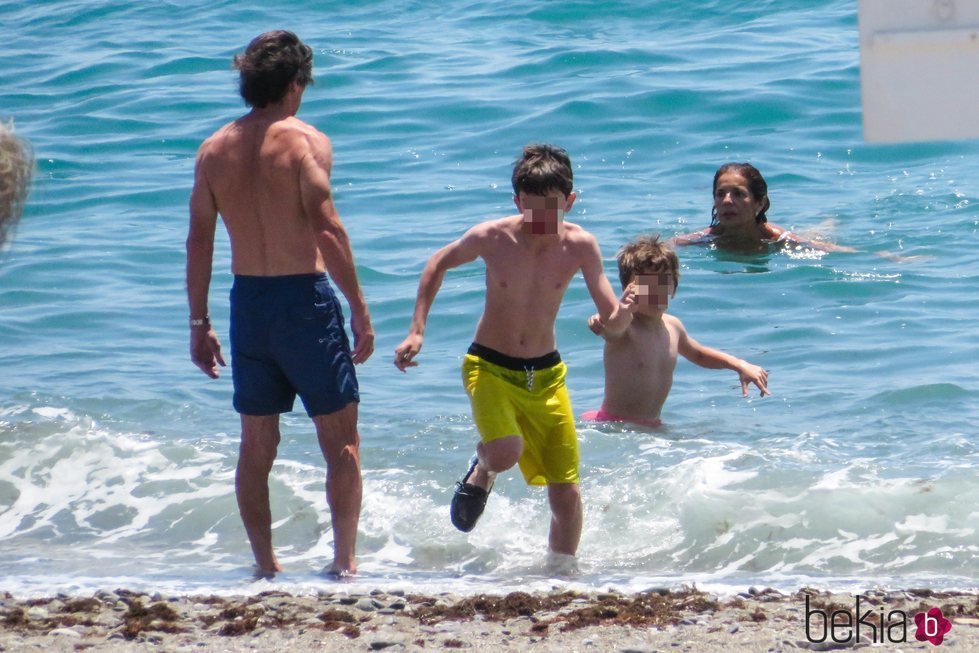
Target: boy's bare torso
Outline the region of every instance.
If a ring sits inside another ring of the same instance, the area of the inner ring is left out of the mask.
[[[581,268],[592,237],[577,225],[565,221],[560,233],[551,235],[531,235],[523,232],[523,217],[519,215],[485,223],[480,226],[478,254],[486,263],[486,294],[484,311],[476,330],[475,342],[514,357],[531,358],[548,354],[556,349],[554,326],[559,307],[570,281]]]
[[[638,315],[633,315],[633,321],[625,332],[619,337],[606,340],[604,348],[604,362],[606,377],[603,410],[618,417],[647,421],[657,421],[672,386],[673,375],[677,360],[680,329],[679,322],[671,316],[664,314],[661,319]]]
[[[327,198],[332,153],[328,137],[297,118],[270,119],[248,115],[221,128],[202,145],[200,174],[204,175],[215,204],[228,230],[232,248],[232,272],[241,275],[269,276],[321,272],[325,270],[324,260],[317,244],[316,227],[304,211],[303,194],[310,192],[301,182],[302,174],[311,171],[325,178]]]

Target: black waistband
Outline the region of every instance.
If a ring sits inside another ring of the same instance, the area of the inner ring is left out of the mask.
[[[469,348],[468,353],[494,364],[514,371],[540,370],[555,366],[561,362],[560,354],[556,350],[542,356],[531,358],[520,358],[510,356],[474,342]]]
[[[263,285],[271,286],[280,285],[299,284],[312,282],[329,281],[327,274],[323,272],[316,272],[314,273],[308,273],[285,275],[263,276],[265,275],[246,275],[234,274],[234,281],[240,284]]]

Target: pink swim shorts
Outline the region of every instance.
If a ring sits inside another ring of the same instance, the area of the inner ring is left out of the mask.
[[[581,419],[587,421],[610,422],[624,422],[636,424],[651,428],[656,428],[662,425],[662,421],[658,419],[650,420],[638,418],[626,418],[617,416],[601,409],[584,412],[581,416]]]

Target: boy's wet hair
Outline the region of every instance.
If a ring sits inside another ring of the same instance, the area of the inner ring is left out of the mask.
[[[6,242],[8,234],[12,232],[22,213],[34,169],[34,155],[29,143],[15,135],[12,126],[0,122],[0,247]]]
[[[233,64],[240,74],[239,91],[247,106],[262,108],[280,101],[284,98],[291,84],[295,82],[304,87],[313,83],[312,70],[312,51],[310,47],[302,43],[296,34],[282,29],[261,34],[250,42],[244,53],[234,57]]]
[[[533,195],[545,195],[556,190],[567,196],[573,191],[573,175],[569,156],[565,150],[559,147],[547,144],[532,144],[524,147],[521,157],[515,162],[511,180],[514,194],[518,195],[522,192]]]
[[[762,208],[756,217],[756,223],[761,224],[767,222],[767,211],[770,207],[770,202],[767,195],[768,186],[766,181],[760,172],[752,165],[746,162],[730,162],[722,165],[715,174],[712,189],[715,193],[720,176],[728,172],[733,172],[743,176],[748,185],[749,191],[756,202],[762,202]],[[717,224],[716,207],[712,209],[711,226]]]
[[[616,256],[619,272],[619,277],[623,290],[636,276],[644,274],[669,273],[673,275],[673,294],[677,290],[680,274],[678,257],[673,249],[664,242],[660,240],[658,235],[644,235],[637,238],[620,249]]]

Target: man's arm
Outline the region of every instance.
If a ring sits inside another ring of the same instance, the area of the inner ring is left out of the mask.
[[[421,274],[412,321],[406,338],[395,350],[394,365],[404,373],[406,368],[419,365],[413,359],[419,352],[422,346],[428,314],[444,278],[446,271],[475,260],[479,254],[479,245],[485,229],[482,225],[477,225],[457,240],[441,248],[430,257]]]
[[[195,365],[211,378],[219,378],[219,366],[225,366],[217,336],[210,323],[208,308],[208,295],[212,269],[214,241],[217,216],[217,207],[206,176],[205,165],[207,143],[199,151],[195,168],[195,179],[189,202],[190,221],[186,247],[187,254],[186,281],[190,314],[190,346],[191,358]]]
[[[317,244],[323,256],[327,272],[348,302],[351,312],[350,323],[354,338],[354,348],[351,356],[354,364],[364,363],[373,353],[375,335],[372,327],[368,308],[357,277],[354,259],[348,236],[334,205],[330,182],[330,173],[332,165],[332,148],[326,135],[318,134],[307,139],[310,148],[300,162],[300,198],[305,215],[311,220],[316,234]]]
[[[699,366],[711,369],[731,369],[738,373],[743,395],[748,397],[748,385],[753,382],[759,389],[761,396],[770,395],[767,386],[768,375],[766,370],[760,367],[716,349],[704,346],[688,335],[681,322],[677,318],[672,318],[673,325],[678,331],[678,353]]]
[[[586,233],[581,268],[588,290],[598,310],[599,321],[607,335],[614,337],[624,332],[632,322],[631,309],[635,302],[634,292],[627,288],[621,299],[617,299],[604,272],[601,255],[597,241],[592,235]],[[593,321],[589,319],[589,327],[597,333]]]

